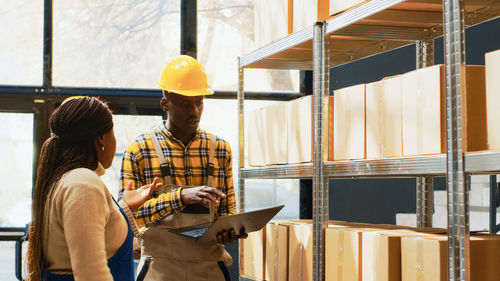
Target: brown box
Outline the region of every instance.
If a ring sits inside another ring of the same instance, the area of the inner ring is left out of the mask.
[[[313,240],[312,231],[312,224],[298,224],[290,226],[289,247],[289,274],[288,272],[289,281],[307,281],[312,280],[312,238]]]
[[[401,233],[386,231],[384,232],[368,232],[363,234],[362,241],[363,248],[362,259],[363,268],[362,269],[362,281],[401,281]]]
[[[329,0],[293,0],[293,12],[292,10],[293,17],[292,21],[293,27],[293,32],[296,32],[306,28],[314,25],[315,22],[320,21],[324,21],[330,18],[329,9],[330,4]]]
[[[312,162],[313,156],[312,147],[313,141],[313,95],[309,95],[287,102],[287,125],[286,134],[288,139],[287,143],[288,163],[291,164]],[[333,149],[332,143],[333,135],[333,129],[330,128],[331,119],[326,117],[330,116],[329,113],[324,115],[323,130],[324,134],[323,138],[324,160],[332,160],[328,158],[330,149]],[[329,103],[329,111],[333,111],[333,97],[330,97],[324,101]]]
[[[259,48],[284,37],[291,33],[293,28],[292,22],[293,16],[293,0],[277,0],[273,1],[261,0],[256,0],[254,4],[254,29],[255,47]]]
[[[334,91],[334,132],[333,136],[334,140],[334,160],[362,159],[366,158],[366,152],[365,131],[366,133],[365,121],[366,117],[365,112],[365,84],[362,84]]]
[[[329,0],[328,10],[330,15],[334,15],[339,13],[366,2],[366,0]]]
[[[471,65],[466,67],[465,95],[462,96],[463,139],[463,148],[464,152],[478,151],[487,149],[487,130],[486,101],[485,66]]]
[[[288,280],[288,255],[289,233],[289,226],[294,222],[280,221],[272,221],[266,225],[266,255],[265,280],[270,281],[284,281]]]
[[[366,84],[366,157],[369,159],[393,157],[398,157],[402,156],[403,151],[402,147],[403,143],[402,136],[402,118],[401,95],[401,77],[392,77],[374,83]]]
[[[362,234],[362,281],[401,281],[401,237],[412,237],[416,236],[420,237],[432,235],[432,233],[442,232],[446,233],[446,229],[420,228],[422,232],[418,232],[417,229],[388,229],[377,231],[367,231]]]
[[[357,281],[361,280],[361,273],[362,267],[361,258],[362,242],[361,238],[362,233],[360,229],[356,229],[330,227],[326,229],[325,240],[325,279],[331,281]]]
[[[265,110],[264,108],[260,108],[249,112],[248,117],[248,166],[264,166],[268,162],[267,155],[267,146],[265,136],[266,129]]]
[[[495,50],[497,51],[490,52],[485,55],[486,96],[487,116],[487,127],[488,149],[493,150],[500,150],[500,109],[500,68],[500,50]]]
[[[239,241],[243,251],[243,257],[241,269],[241,275],[251,278],[259,280],[265,280],[265,247],[266,229],[265,227],[261,230],[256,232],[252,232],[248,234],[248,238]]]
[[[264,124],[265,128],[265,136],[266,154],[265,161],[267,165],[286,164],[288,160],[287,137],[287,130],[285,129],[287,126],[287,103],[281,102],[266,107],[264,108],[265,114]]]
[[[447,280],[447,257],[448,245],[447,236],[442,235],[431,237],[403,237],[401,241],[402,267],[402,280],[409,281],[430,280],[441,281]],[[500,275],[500,239],[498,235],[482,235],[480,236],[472,236],[470,239],[470,281],[497,281]]]
[[[402,76],[402,98],[403,132],[403,155],[408,156],[444,153],[446,146],[446,105],[444,83],[444,65],[436,65],[407,73]],[[486,131],[486,113],[484,78],[484,66],[466,66],[466,80],[462,98],[463,140],[463,152],[483,150],[487,148]]]
[[[293,164],[297,163],[310,162],[312,158],[312,96],[306,96],[288,102],[287,105],[287,124],[286,131],[288,138],[287,142],[288,158],[288,163]]]
[[[444,69],[442,65],[437,65],[430,67],[420,69],[407,73],[402,76],[402,104],[403,138],[403,155],[408,156],[443,153],[445,149],[445,129],[446,123],[444,87]]]
[[[326,264],[326,280],[345,281],[392,281],[401,280],[401,251],[400,243],[401,237],[410,236],[432,236],[437,232],[442,232],[443,229],[424,228],[418,229],[426,232],[419,232],[415,229],[408,228],[395,225],[377,224],[347,223],[343,222],[335,223],[331,222],[326,231],[326,238],[325,242],[326,248],[325,256]]]

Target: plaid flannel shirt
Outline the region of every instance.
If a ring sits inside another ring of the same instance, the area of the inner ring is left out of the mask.
[[[136,221],[139,227],[146,227],[165,217],[182,211],[185,207],[179,195],[183,186],[197,186],[206,185],[208,177],[207,172],[210,142],[208,138],[208,133],[199,128],[192,140],[186,145],[176,139],[162,124],[152,131],[157,137],[165,158],[169,165],[172,182],[175,186],[180,186],[165,194],[159,194],[158,190],[154,191],[149,200],[144,203],[135,213]],[[125,188],[131,179],[134,183],[134,188],[153,183],[154,177],[158,177],[160,182],[164,183],[160,168],[160,163],[149,134],[141,134],[126,150],[122,160],[119,197],[121,199]],[[213,185],[226,194],[226,198],[221,198],[216,206],[216,216],[236,214],[232,169],[232,157],[229,143],[222,139],[216,137],[216,146],[214,154],[214,174]]]

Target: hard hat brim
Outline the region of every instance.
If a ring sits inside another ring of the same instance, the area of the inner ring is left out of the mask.
[[[162,87],[159,82],[158,84],[162,90],[172,93],[179,94],[185,96],[201,96],[210,95],[214,94],[214,93],[213,89],[209,88],[198,89],[192,90],[172,90]]]

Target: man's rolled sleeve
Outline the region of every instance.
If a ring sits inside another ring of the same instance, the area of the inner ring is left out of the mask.
[[[181,199],[181,192],[182,188],[176,188],[167,193],[158,195],[158,197],[152,198],[147,201],[136,211],[135,215],[137,224],[141,227],[145,227],[149,226],[153,223],[169,215],[179,212],[184,209],[184,205]]]

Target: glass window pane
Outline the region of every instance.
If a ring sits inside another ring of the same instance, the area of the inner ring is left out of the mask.
[[[2,0],[0,7],[0,84],[19,85],[42,85],[43,45],[43,1],[37,0]]]
[[[0,276],[2,276],[2,280],[14,281],[17,280],[15,274],[15,242],[0,242]]]
[[[0,241],[0,275],[2,281],[18,281],[15,274],[15,242],[11,241]],[[25,274],[27,270],[26,267],[26,261],[25,259],[26,255],[28,242],[24,242],[22,246],[22,257],[23,259],[21,263],[22,264],[22,268],[21,272],[24,280],[26,278]]]
[[[54,40],[53,83],[58,86],[112,87],[125,88],[157,88],[156,82],[167,59],[179,54],[180,46],[180,15],[179,11],[180,1],[176,0],[154,0],[150,1],[132,0],[67,0],[54,2]]]
[[[247,0],[222,1],[218,0],[199,0],[198,5],[198,58],[205,68],[211,85],[215,90],[237,90],[237,57],[254,50],[258,47],[254,41],[254,1]],[[299,83],[299,71],[277,70],[245,70],[245,91],[298,91]]]
[[[0,166],[0,178],[3,180],[0,189],[0,227],[24,227],[31,219],[31,205],[33,153],[33,114],[21,113],[0,113],[0,145],[0,154],[3,159],[9,159],[8,162],[4,160]]]
[[[117,142],[117,147],[112,166],[106,170],[106,174],[102,178],[108,188],[113,196],[117,197],[119,188],[120,171],[123,154],[128,145],[132,143],[137,136],[151,130],[161,122],[162,118],[161,116],[149,116],[127,115],[114,115],[113,118],[114,126],[114,130]]]

